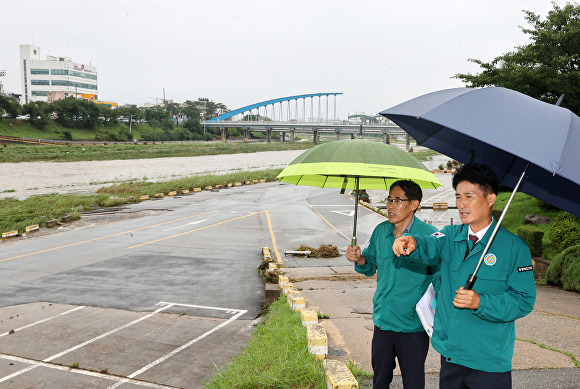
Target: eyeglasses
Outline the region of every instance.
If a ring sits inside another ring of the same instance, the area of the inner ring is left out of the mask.
[[[386,201],[389,204],[396,204],[394,205],[399,206],[401,205],[406,201],[410,201],[410,199],[392,198],[387,198]]]

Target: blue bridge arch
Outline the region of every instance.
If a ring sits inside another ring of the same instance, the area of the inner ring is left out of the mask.
[[[235,116],[241,114],[245,112],[250,112],[251,110],[283,102],[288,101],[325,96],[333,96],[342,95],[342,92],[327,92],[325,93],[320,93],[306,94],[291,96],[268,100],[250,105],[233,110],[213,118],[206,121],[206,123],[214,123],[223,121]]]

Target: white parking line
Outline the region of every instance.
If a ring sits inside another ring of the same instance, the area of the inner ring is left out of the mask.
[[[201,219],[203,220],[195,221],[191,222],[184,225],[177,226],[162,230],[163,231],[167,231],[179,228],[187,227],[187,226],[201,223],[210,219]]]
[[[157,365],[183,350],[216,331],[226,326],[247,312],[247,310],[243,310],[224,308],[202,306],[185,304],[171,303],[173,306],[189,307],[224,311],[231,314],[238,312],[229,319],[185,344],[177,348],[171,352],[159,358],[155,361],[127,376],[127,380],[131,379]],[[110,386],[106,389],[114,389],[126,382],[124,381],[120,381]]]
[[[39,321],[31,323],[27,325],[17,328],[12,331],[16,332],[37,325],[56,318],[81,309],[85,308],[85,306],[80,306],[75,308],[74,308],[49,318],[43,319]],[[0,337],[6,336],[6,335],[10,334],[10,332],[6,332],[1,334],[0,333]]]
[[[140,386],[159,389],[173,389],[176,387],[158,384],[137,380],[133,380],[102,373],[79,369],[72,369],[67,366],[56,365],[51,363],[41,362],[25,358],[13,356],[12,355],[0,354],[0,358],[11,361],[29,364],[34,364],[35,366],[39,366],[62,371],[105,379],[118,382],[122,380],[129,383]]]
[[[7,376],[0,378],[0,383],[4,382],[38,367],[44,367],[79,374],[97,377],[114,381],[116,382],[106,389],[113,389],[125,383],[154,388],[163,389],[175,388],[172,386],[162,385],[132,379],[176,354],[231,323],[247,312],[246,310],[206,306],[165,302],[161,302],[157,304],[160,308],[146,315],[66,350],[51,356],[41,361],[34,360],[5,354],[0,354],[0,358],[30,364],[31,365]],[[57,365],[50,362],[62,356],[115,333],[147,319],[160,312],[175,306],[180,307],[195,308],[222,311],[227,314],[233,315],[229,319],[154,361],[124,378],[112,375],[105,374],[79,369],[71,369],[66,366]],[[48,321],[63,315],[85,308],[85,306],[80,306],[72,309],[49,318],[38,321],[19,328],[14,331],[16,331],[31,327]],[[9,333],[0,334],[0,336],[4,336]]]
[[[151,313],[133,321],[110,331],[92,339],[86,341],[76,346],[70,348],[66,350],[43,360],[42,362],[49,362],[61,356],[101,339],[133,325],[150,317],[157,313],[162,311],[171,307],[171,304],[162,307]],[[21,370],[13,373],[0,379],[0,383],[8,380],[31,370],[41,365],[37,362],[36,364]]]

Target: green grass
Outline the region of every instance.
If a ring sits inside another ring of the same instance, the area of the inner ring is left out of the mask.
[[[517,229],[524,224],[525,215],[534,214],[546,216],[553,219],[563,211],[555,210],[545,210],[540,208],[538,200],[533,197],[518,191],[515,196],[501,225],[512,233],[517,234]],[[545,232],[542,240],[543,250],[542,258],[550,259],[560,254],[553,246],[549,237],[551,227],[551,223],[535,226]],[[512,192],[499,192],[497,200],[494,209],[503,210]]]
[[[267,170],[238,172],[225,175],[213,175],[197,176],[155,183],[150,182],[134,181],[101,188],[99,189],[97,194],[84,196],[55,194],[32,196],[23,200],[12,198],[0,199],[0,232],[18,230],[23,233],[26,226],[38,224],[42,227],[50,220],[58,219],[70,212],[74,220],[80,218],[81,212],[92,208],[92,204],[101,207],[109,207],[136,202],[140,195],[147,195],[152,196],[157,193],[166,193],[187,189],[192,190],[197,187],[223,185],[229,182],[245,181],[264,178],[268,181],[273,181],[281,169],[269,169]]]
[[[283,295],[269,307],[269,311],[262,322],[258,325],[247,348],[228,365],[222,369],[218,368],[218,372],[215,376],[205,383],[207,388],[213,389],[262,388],[278,388],[282,389],[295,388],[308,388],[325,389],[326,385],[322,363],[316,360],[307,350],[307,342],[306,329],[301,323],[300,315],[296,312],[291,311]]]
[[[260,142],[249,143],[239,142],[192,142],[186,143],[142,144],[109,144],[87,145],[34,145],[6,144],[0,147],[0,162],[58,161],[63,162],[101,160],[113,160],[144,159],[170,157],[185,157],[224,154],[249,153],[265,151],[296,150],[303,150],[313,147],[313,142],[299,142],[295,143],[285,142],[274,142],[270,143]]]
[[[411,155],[420,161],[423,162],[430,160],[432,156],[436,155],[440,155],[440,153],[436,151],[432,150],[426,150],[424,151],[420,151],[411,153],[410,155]]]

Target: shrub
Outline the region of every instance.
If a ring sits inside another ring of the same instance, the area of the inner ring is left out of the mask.
[[[523,239],[528,245],[532,256],[537,257],[542,256],[542,242],[544,231],[534,226],[530,225],[522,225],[517,230],[517,235]]]
[[[545,211],[549,211],[554,210],[556,211],[560,209],[559,208],[548,203],[542,200],[536,199],[539,208]]]
[[[444,170],[445,169],[443,164],[440,164],[438,167],[439,170]]]
[[[448,169],[452,169],[453,165],[452,161],[450,160],[446,162],[448,163],[446,164]]]
[[[562,251],[580,241],[580,224],[579,219],[575,216],[565,212],[563,212],[556,217],[550,231],[550,240],[557,250]]]
[[[576,245],[568,248],[555,258],[551,262],[546,274],[548,282],[553,284],[562,286],[564,290],[571,290],[580,291],[580,245]]]

